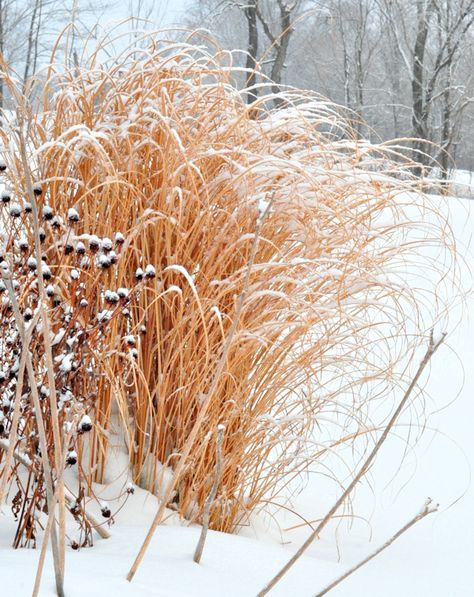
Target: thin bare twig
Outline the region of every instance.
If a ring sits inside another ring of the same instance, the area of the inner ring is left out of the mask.
[[[202,526],[200,536],[194,555],[194,562],[199,563],[201,559],[204,546],[208,530],[209,522],[209,516],[210,508],[216,496],[217,491],[222,469],[222,443],[225,426],[219,425],[217,430],[216,463],[216,468],[214,481],[211,490],[205,503]]]
[[[316,594],[315,597],[322,597],[334,588],[352,574],[374,558],[392,544],[392,543],[413,526],[428,515],[438,510],[439,506],[438,504],[434,504],[430,498],[428,498],[425,503],[422,510],[401,528],[381,546],[368,556],[356,565],[351,568],[321,591]]]

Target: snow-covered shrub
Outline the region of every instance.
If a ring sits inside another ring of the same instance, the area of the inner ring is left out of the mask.
[[[57,355],[65,353],[57,366],[62,385],[70,387],[81,365],[80,386],[73,395],[84,397],[96,423],[90,431],[88,482],[103,480],[107,446],[107,435],[113,404],[121,417],[135,481],[155,490],[161,471],[174,468],[190,437],[195,437],[186,467],[169,503],[183,515],[199,521],[213,478],[216,458],[215,429],[225,423],[222,476],[210,516],[212,528],[230,531],[246,520],[248,513],[277,495],[289,480],[343,445],[366,449],[376,424],[368,421],[373,403],[391,399],[393,391],[405,382],[404,369],[438,312],[428,321],[422,320],[418,302],[431,296],[434,287],[405,283],[415,268],[440,270],[440,280],[450,264],[449,236],[427,198],[417,194],[400,155],[351,137],[349,128],[333,106],[310,94],[294,90],[281,91],[278,111],[272,109],[272,95],[266,93],[250,107],[232,85],[232,68],[188,42],[150,40],[146,49],[133,48],[102,64],[99,51],[70,70],[50,69],[39,102],[42,110],[30,117],[28,147],[40,180],[49,236],[56,239],[47,255],[53,283],[67,296],[67,303],[50,298],[60,314],[54,329]],[[202,424],[194,426],[215,378],[216,370],[241,297],[245,296],[236,331]],[[11,149],[10,132],[4,129],[5,159],[12,173],[8,182],[17,203],[24,197],[22,168]],[[75,322],[84,334],[76,342],[95,343],[101,326],[108,324],[97,357],[70,356],[69,342],[76,343]],[[126,308],[129,290],[139,284],[133,300]],[[423,246],[435,246],[436,253],[423,252]],[[100,371],[88,375],[93,363]],[[64,233],[72,225],[75,234]]]

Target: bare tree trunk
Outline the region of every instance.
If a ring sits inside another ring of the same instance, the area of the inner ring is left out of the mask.
[[[247,76],[246,87],[253,87],[256,82],[256,70],[258,47],[257,9],[257,4],[258,0],[250,0],[244,10],[248,26],[248,39],[247,52],[246,67],[248,74]],[[249,105],[256,101],[258,94],[257,89],[252,90],[247,92],[247,102]]]
[[[291,35],[293,31],[291,20],[291,13],[295,6],[296,5],[290,6],[286,4],[285,0],[278,0],[280,12],[280,34],[277,41],[276,54],[271,73],[271,79],[275,84],[272,89],[274,93],[278,93],[279,91],[286,59]]]
[[[429,23],[433,8],[433,0],[417,0],[417,32],[414,47],[413,56],[412,94],[413,104],[412,123],[413,129],[413,134],[416,139],[413,146],[413,156],[414,160],[424,165],[428,163],[426,154],[427,150],[428,128],[428,113],[425,94],[426,90],[425,79],[425,54],[427,41],[429,30]],[[421,168],[416,168],[416,173],[421,174]]]
[[[27,50],[23,80],[23,93],[25,92],[28,78],[33,71],[32,69],[33,63],[36,63],[36,59],[34,50],[35,46],[35,31],[40,27],[36,23],[38,13],[41,9],[43,0],[35,0],[34,6],[31,15],[30,22],[27,45]],[[36,41],[36,48],[38,47]]]

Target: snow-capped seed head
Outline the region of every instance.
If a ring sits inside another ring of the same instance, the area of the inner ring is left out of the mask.
[[[21,251],[25,251],[29,248],[28,241],[25,237],[19,238],[18,245]]]
[[[106,290],[104,295],[105,301],[109,303],[114,304],[118,303],[120,299],[118,293],[108,290]]]
[[[103,269],[106,269],[110,267],[111,263],[111,262],[107,255],[103,254],[100,254],[98,258],[98,262],[99,266]]]
[[[102,239],[102,247],[105,252],[111,251],[113,247],[113,244],[110,238],[105,237],[105,238]]]
[[[54,216],[54,213],[51,207],[47,205],[45,205],[42,210],[42,214],[44,219],[48,221],[52,220]]]
[[[68,218],[69,222],[78,222],[80,218],[79,215],[79,214],[76,209],[72,208],[69,208],[68,211]]]
[[[31,213],[32,211],[32,206],[30,202],[26,202],[24,205],[24,211],[27,213]]]
[[[25,320],[25,321],[29,321],[32,319],[33,315],[33,313],[31,309],[30,308],[26,308],[23,315]]]
[[[136,340],[134,336],[132,335],[128,335],[123,338],[125,343],[129,346],[132,347],[136,345]]]
[[[76,253],[80,254],[81,255],[85,253],[86,252],[86,248],[84,243],[81,241],[79,241],[76,245]]]
[[[46,238],[46,234],[43,228],[40,228],[38,232],[39,234],[39,238],[41,242],[45,242],[44,241]]]
[[[85,298],[81,299],[79,306],[83,308],[87,307],[89,303],[88,302]]]
[[[92,428],[92,422],[89,416],[88,415],[84,415],[81,419],[78,426],[78,430],[81,432],[89,432]]]
[[[138,350],[135,348],[131,348],[130,352],[131,356],[135,359],[137,359],[139,355]]]
[[[144,335],[147,333],[147,329],[145,325],[140,325],[139,330],[140,333]]]
[[[129,294],[129,290],[126,288],[120,287],[122,288],[118,288],[117,291],[118,296],[122,299],[127,298]]]
[[[55,295],[56,291],[55,292],[55,288],[52,284],[48,284],[45,290],[48,297],[51,297]]]
[[[70,255],[74,250],[74,246],[70,243],[66,243],[65,247],[64,248],[64,252],[67,254],[65,255]]]
[[[101,513],[104,518],[110,518],[111,516],[111,511],[107,503],[105,502],[101,502],[100,507],[101,505]]]
[[[37,267],[37,261],[35,257],[30,256],[27,261],[27,266],[31,271],[35,271]]]
[[[131,317],[130,309],[126,308],[122,310],[122,315],[127,318]]]
[[[95,252],[99,250],[100,246],[100,239],[95,235],[91,235],[89,238],[89,248],[93,251]]]
[[[150,264],[148,264],[145,269],[145,276],[148,278],[154,278],[156,275],[156,271],[154,266]]]
[[[42,195],[43,190],[40,182],[34,182],[32,188],[33,188],[33,192],[35,196],[39,196]]]
[[[114,238],[116,243],[119,245],[123,244],[125,242],[125,238],[124,235],[120,232],[116,232]]]
[[[83,269],[88,269],[90,265],[90,260],[88,256],[86,255],[85,255],[81,258],[80,263],[80,267]]]
[[[20,287],[20,282],[19,284],[18,280],[12,280],[12,286],[14,290],[18,290]]]
[[[56,296],[54,296],[52,302],[54,307],[57,307],[61,305],[61,301],[60,297]]]
[[[143,270],[140,267],[136,270],[135,274],[135,278],[138,280],[142,280],[144,276],[144,274]]]
[[[0,293],[2,293],[6,290],[6,286],[3,280],[0,279]]]
[[[115,251],[114,252],[113,250],[108,253],[108,257],[110,261],[112,264],[116,264],[118,261],[118,256]]]
[[[66,464],[70,466],[72,466],[76,464],[77,462],[77,455],[76,451],[72,450],[68,452],[66,459]]]
[[[70,273],[70,276],[73,281],[78,280],[80,276],[80,274],[78,270],[76,269],[72,269]]]
[[[11,199],[11,193],[10,189],[5,188],[1,193],[1,201],[4,203],[9,203]]]
[[[55,215],[51,221],[51,226],[56,229],[58,229],[61,227],[62,223],[61,218]]]
[[[1,158],[0,159],[0,172],[4,172],[6,170],[7,166],[5,161]]]
[[[17,203],[12,203],[9,208],[9,213],[11,217],[15,218],[20,216],[22,212],[22,210],[21,206]]]
[[[97,320],[101,323],[109,321],[112,318],[113,312],[109,310],[103,310],[97,314]]]
[[[49,388],[47,386],[43,385],[40,388],[40,395],[43,397],[48,397],[50,394]]]
[[[128,483],[127,484],[125,490],[127,494],[133,494],[135,493],[135,489],[134,485],[130,482]]]
[[[52,275],[52,273],[50,269],[47,265],[43,263],[41,268],[42,274],[42,276],[44,280],[48,280],[51,279]]]

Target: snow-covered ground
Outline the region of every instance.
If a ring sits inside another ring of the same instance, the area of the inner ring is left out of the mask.
[[[272,591],[270,595],[307,597],[314,596],[329,582],[380,545],[420,509],[427,495],[440,503],[440,510],[418,524],[383,553],[330,593],[336,597],[401,597],[468,597],[474,594],[474,493],[470,478],[474,455],[474,296],[471,292],[452,318],[454,323],[462,312],[462,324],[452,331],[433,359],[426,410],[432,413],[422,438],[405,455],[399,471],[401,444],[395,437],[383,447],[370,478],[358,491],[353,502],[354,518],[350,529],[346,518],[327,528],[306,554]],[[283,564],[308,533],[307,527],[284,531],[302,522],[294,513],[279,514],[276,522],[268,517],[255,520],[255,524],[242,530],[241,537],[212,532],[208,536],[201,564],[196,564],[191,560],[200,529],[182,524],[172,516],[157,532],[132,584],[124,579],[156,510],[156,499],[138,488],[117,515],[110,540],[97,539],[94,549],[67,550],[66,597],[89,595],[106,596],[219,597],[224,596],[253,597]],[[9,545],[14,525],[7,510],[0,518],[0,594],[21,597],[31,595],[39,552],[31,550],[12,550]],[[473,204],[466,199],[442,198],[450,212],[460,254],[466,258],[461,272],[467,288],[470,284],[469,264],[473,262],[473,250],[468,248],[474,228]],[[325,483],[321,476],[311,476],[303,492],[292,501],[292,508],[310,521],[322,517],[336,495],[333,486]],[[54,595],[52,564],[48,558],[45,567],[41,596]],[[104,499],[117,494],[117,487],[104,488]]]

